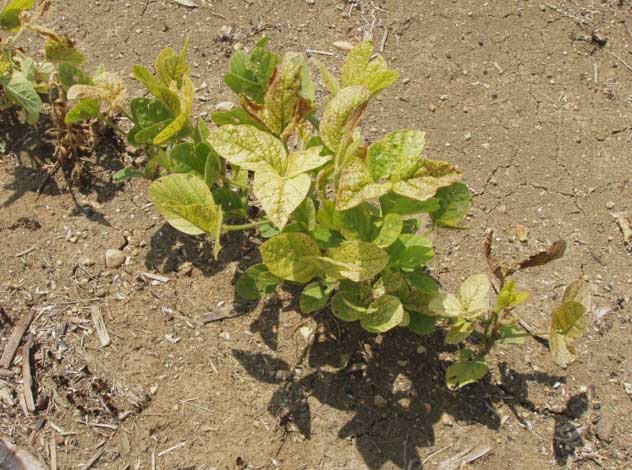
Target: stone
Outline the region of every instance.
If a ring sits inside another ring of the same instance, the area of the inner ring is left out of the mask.
[[[125,263],[126,257],[125,253],[120,250],[116,249],[107,249],[105,255],[105,263],[107,268],[112,269],[117,268],[121,266]]]
[[[373,401],[375,405],[379,408],[384,408],[388,406],[388,402],[382,395],[378,394],[376,394]]]

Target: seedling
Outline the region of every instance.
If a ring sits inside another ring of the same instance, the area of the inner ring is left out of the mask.
[[[409,129],[392,132],[371,143],[365,142],[359,126],[371,100],[398,79],[398,72],[390,69],[368,40],[352,50],[344,62],[340,80],[315,61],[329,93],[319,117],[310,68],[304,55],[288,53],[282,58],[267,50],[265,38],[250,53],[240,52],[233,56],[225,83],[239,95],[240,106],[211,116],[219,128],[213,131],[192,129],[162,97],[168,89],[176,96],[189,85],[185,67],[159,84],[156,78],[135,69],[155,98],[142,109],[162,103],[154,115],[169,116],[162,121],[156,117],[152,119],[132,133],[133,140],[143,131],[151,145],[161,145],[181,138],[191,142],[166,148],[165,174],[151,184],[149,193],[157,208],[174,227],[188,234],[206,234],[214,238],[217,248],[223,231],[257,227],[267,240],[260,247],[262,262],[249,268],[237,282],[237,295],[254,301],[272,293],[285,282],[304,286],[298,305],[305,314],[328,308],[340,321],[357,322],[367,331],[381,334],[400,326],[422,336],[431,333],[437,326],[447,328],[446,343],[463,345],[460,361],[447,369],[447,385],[455,389],[482,378],[489,370],[484,358],[496,343],[520,343],[526,334],[513,310],[526,300],[527,294],[517,290],[513,281],[505,282],[513,272],[554,259],[558,253],[537,255],[516,266],[493,268],[500,282],[495,307],[489,307],[490,280],[483,273],[466,279],[457,296],[442,292],[425,265],[435,256],[429,233],[436,228],[458,228],[470,205],[470,194],[456,165],[424,156],[425,134]],[[574,354],[573,343],[580,336],[586,312],[577,294],[570,296],[554,313],[550,341],[556,362],[567,366]],[[260,209],[257,219],[241,226],[225,225],[227,208],[216,192],[221,190],[223,195],[237,191],[242,201]],[[190,144],[189,168],[172,166],[177,146]],[[209,147],[202,157],[191,152],[201,144]],[[466,346],[473,338],[475,347]]]

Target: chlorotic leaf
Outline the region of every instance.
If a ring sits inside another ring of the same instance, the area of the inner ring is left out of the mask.
[[[177,93],[151,74],[147,69],[139,65],[133,65],[132,72],[133,77],[141,83],[144,87],[148,89],[151,94],[165,105],[174,116],[180,115],[181,111],[181,100]]]
[[[555,363],[564,368],[568,367],[575,359],[576,352],[575,343],[583,335],[587,322],[585,305],[573,300],[564,302],[553,311],[550,330],[549,343],[553,359]]]
[[[388,263],[388,254],[383,250],[377,246],[371,243],[358,240],[344,242],[340,246],[328,250],[328,255],[335,260],[353,265],[358,269],[339,273],[344,277],[356,282],[366,281],[370,279],[382,271]]]
[[[524,331],[519,328],[512,326],[506,326],[499,329],[499,336],[498,342],[501,344],[516,345],[520,345],[525,343],[526,339],[526,335]]]
[[[566,288],[563,297],[562,302],[573,301],[581,303],[585,308],[588,314],[591,310],[592,306],[592,302],[590,289],[587,283],[581,279],[570,283]]]
[[[436,225],[443,227],[457,227],[466,214],[470,204],[470,193],[468,188],[465,184],[458,182],[445,187],[440,188],[436,193],[435,197],[438,201],[440,206],[438,210],[432,212],[431,216]]]
[[[428,306],[430,312],[435,315],[443,317],[456,318],[462,315],[463,310],[460,301],[455,295],[448,293],[440,293],[431,300]]]
[[[167,48],[160,51],[157,56],[155,64],[156,73],[159,79],[168,87],[174,82],[175,82],[179,88],[182,84],[183,77],[189,73],[189,67],[186,61],[186,57],[188,46],[188,41],[186,41],[180,53],[178,55],[172,48]]]
[[[341,89],[326,105],[320,125],[321,138],[327,147],[334,152],[338,152],[344,136],[351,136],[352,131],[356,126],[361,117],[364,106],[370,97],[370,91],[363,86],[354,86]]]
[[[86,60],[84,55],[74,47],[72,40],[67,36],[48,37],[45,47],[45,56],[48,61],[55,63],[68,63],[77,66],[82,65]]]
[[[284,174],[287,164],[287,153],[282,142],[272,135],[249,125],[224,125],[209,135],[209,143],[224,159],[247,170],[254,171],[267,166],[271,166],[280,174]]]
[[[476,274],[466,279],[461,286],[459,296],[459,300],[463,310],[463,318],[473,318],[479,316],[488,309],[488,298],[491,284],[486,274]]]
[[[203,180],[193,174],[171,174],[162,177],[153,182],[149,188],[149,195],[154,203],[156,208],[174,228],[190,235],[197,235],[205,233],[215,238],[218,224],[221,224],[221,210],[214,201],[210,190]]]
[[[467,339],[474,331],[474,322],[469,321],[461,318],[457,318],[454,322],[451,327],[446,334],[445,339],[445,344],[457,344],[461,343]]]
[[[342,170],[340,175],[338,189],[336,196],[336,209],[342,211],[350,209],[357,206],[363,202],[376,199],[388,192],[390,188],[390,184],[386,183],[377,183],[372,179],[364,162],[357,158],[352,158],[345,166]]]
[[[352,322],[360,319],[373,313],[371,309],[357,304],[355,299],[348,295],[344,292],[340,291],[333,296],[331,304],[332,311],[337,318],[346,322]]]
[[[373,94],[377,93],[386,88],[396,81],[399,77],[399,73],[395,70],[389,70],[383,57],[378,55],[371,60],[373,54],[374,44],[370,41],[364,41],[350,51],[342,67],[342,86],[362,85],[366,86]]]
[[[311,147],[305,150],[293,152],[289,154],[286,168],[284,176],[289,177],[293,177],[302,173],[306,173],[321,167],[331,160],[331,156],[329,155],[321,156],[322,147],[318,146],[316,147]]]
[[[423,132],[410,130],[392,132],[381,140],[372,144],[368,149],[367,154],[367,166],[372,176],[375,180],[379,180],[383,178],[389,178],[398,167],[405,166],[409,162],[418,160],[425,145],[425,136]]]
[[[325,66],[322,62],[317,59],[312,58],[312,60],[316,65],[319,71],[322,80],[329,93],[333,95],[336,95],[340,89],[340,85],[337,79]]]
[[[193,84],[188,76],[186,74],[182,79],[183,86],[180,91],[179,98],[181,106],[180,112],[173,121],[160,132],[154,139],[153,143],[156,145],[160,145],[166,143],[186,127],[189,123],[194,97],[194,91]]]
[[[308,194],[311,184],[311,178],[306,174],[302,174],[292,177],[282,177],[274,169],[261,169],[255,172],[253,187],[253,191],[267,215],[277,228],[283,229],[287,223],[291,215],[300,205]]]
[[[361,326],[366,330],[373,333],[383,333],[401,324],[404,318],[404,310],[400,301],[397,297],[390,295],[384,295],[370,304],[369,309],[374,310],[371,314],[360,319]]]
[[[248,268],[239,278],[235,287],[237,295],[241,298],[247,300],[258,300],[274,291],[277,285],[283,280],[272,274],[264,264],[257,264]]]
[[[463,174],[455,167],[445,162],[431,160],[423,158],[419,158],[414,163],[406,163],[395,170],[396,172],[390,177],[393,184],[393,191],[397,194],[422,201],[432,198],[440,188],[448,186],[460,180]]]
[[[270,271],[275,275],[285,280],[303,283],[307,283],[318,273],[318,269],[314,265],[304,261],[303,258],[307,256],[320,256],[320,250],[314,240],[306,234],[295,232],[293,233],[282,233],[269,239],[262,245],[260,250],[263,261]]]
[[[505,309],[513,308],[525,302],[528,297],[528,292],[517,291],[514,280],[509,280],[502,288],[498,295],[496,303],[495,312],[499,312]]]
[[[459,389],[469,384],[479,381],[489,372],[489,368],[483,358],[472,358],[462,357],[460,361],[448,367],[446,371],[446,382],[448,387],[452,390]]]

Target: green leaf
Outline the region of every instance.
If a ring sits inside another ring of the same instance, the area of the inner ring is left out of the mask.
[[[137,80],[156,98],[161,101],[174,116],[177,116],[181,114],[181,100],[176,91],[172,90],[155,77],[145,68],[139,65],[134,65],[132,69],[132,75]]]
[[[410,312],[410,322],[407,327],[409,330],[418,335],[429,335],[434,331],[435,327],[435,318],[420,313],[414,312]]]
[[[516,345],[521,345],[525,343],[526,339],[526,335],[524,331],[519,328],[511,326],[504,326],[499,329],[500,337],[497,341],[501,344]]]
[[[210,135],[210,130],[208,126],[204,120],[200,117],[197,121],[196,127],[194,133],[194,139],[197,144],[203,143],[207,143],[208,138]]]
[[[43,104],[33,85],[21,71],[15,71],[11,74],[0,77],[0,84],[3,88],[8,98],[13,102],[25,110],[27,114],[27,119],[30,124],[34,124],[38,120],[40,111],[42,110]]]
[[[209,141],[213,148],[226,160],[247,170],[253,171],[270,166],[280,174],[284,173],[287,163],[287,153],[283,144],[280,140],[268,133],[249,125],[224,125],[209,135]]]
[[[445,339],[445,344],[458,344],[464,341],[473,333],[474,329],[474,323],[465,319],[457,318],[452,325],[450,329],[447,333]]]
[[[466,214],[470,204],[470,193],[468,187],[462,183],[454,183],[449,186],[441,188],[436,192],[435,199],[437,199],[440,205],[439,209],[431,213],[431,216],[436,225],[443,227],[457,227]]]
[[[483,358],[473,357],[470,351],[464,350],[460,362],[459,362],[448,367],[446,371],[446,382],[449,389],[454,390],[459,389],[469,384],[479,381],[489,372],[489,368]]]
[[[87,99],[77,102],[67,113],[64,119],[65,123],[70,125],[79,122],[97,118],[100,110],[100,100],[96,98],[92,99]]]
[[[576,353],[575,343],[583,334],[587,324],[586,311],[585,305],[573,300],[564,302],[553,311],[550,332],[549,343],[552,356],[555,363],[564,368],[568,367],[575,359]]]
[[[312,232],[316,229],[316,211],[314,203],[311,198],[307,197],[304,200],[294,212],[293,215],[293,219],[303,227],[303,231]]]
[[[316,266],[308,262],[302,261],[305,256],[320,256],[320,250],[314,240],[306,234],[300,233],[282,233],[268,240],[262,245],[260,250],[263,261],[271,272],[275,275],[285,280],[306,283],[319,273]]]
[[[389,246],[388,251],[390,258],[391,265],[407,268],[417,268],[423,266],[434,257],[434,252],[431,241],[424,237],[419,235],[406,234],[402,234],[394,243]]]
[[[244,219],[247,215],[244,203],[238,194],[232,190],[226,187],[222,187],[212,190],[213,197],[216,203],[220,205],[224,213],[240,214]]]
[[[320,125],[320,129],[321,137],[326,146],[335,153],[339,151],[342,140],[350,138],[353,130],[356,126],[360,119],[366,103],[370,97],[370,91],[363,86],[352,86],[340,90],[326,105]]]
[[[306,173],[313,170],[321,167],[333,158],[329,155],[321,156],[322,147],[311,147],[305,150],[293,152],[288,155],[287,166],[283,176],[293,177],[302,173]]]
[[[427,274],[415,272],[405,272],[404,275],[406,280],[411,287],[426,294],[434,296],[438,293],[439,287],[437,281]]]
[[[137,146],[151,144],[156,136],[171,122],[176,118],[169,109],[161,101],[145,98],[133,98],[130,103],[130,108],[132,119],[135,125],[128,135],[128,141],[133,145]]]
[[[166,143],[187,126],[189,122],[193,104],[194,96],[194,91],[193,84],[186,74],[182,79],[183,85],[180,93],[178,97],[181,105],[181,111],[171,123],[167,126],[154,138],[153,143],[156,145],[160,145]]]
[[[352,322],[360,319],[373,313],[373,309],[368,308],[358,304],[358,299],[354,296],[347,292],[339,291],[334,296],[331,303],[332,311],[337,318],[346,322]]]
[[[384,213],[397,213],[401,215],[413,215],[425,213],[430,213],[439,209],[440,207],[439,201],[435,198],[433,198],[423,201],[421,201],[396,194],[392,192],[388,192],[388,193],[380,197],[380,204]]]
[[[287,223],[291,215],[299,206],[303,201],[309,192],[311,184],[311,178],[306,174],[300,174],[294,177],[282,177],[274,169],[261,169],[255,173],[253,185],[253,190],[254,194],[261,204],[267,215],[277,228],[283,229]]]
[[[315,58],[312,58],[312,60],[317,67],[321,76],[323,82],[330,94],[335,95],[340,91],[340,85],[337,79],[325,66],[322,62]]]
[[[258,300],[273,292],[282,281],[281,279],[271,273],[264,264],[257,264],[248,268],[239,278],[235,286],[237,295],[241,298],[247,300]]]
[[[390,133],[381,140],[371,145],[367,152],[367,165],[371,175],[376,180],[390,177],[396,170],[418,160],[425,145],[425,136],[423,132],[410,130],[404,130]]]
[[[48,38],[45,46],[45,56],[48,61],[55,63],[68,63],[72,65],[79,66],[85,63],[85,56],[75,48],[73,42],[69,37],[64,35],[65,36],[51,37]]]
[[[514,280],[509,280],[502,288],[498,295],[496,305],[494,311],[498,313],[505,309],[516,307],[526,301],[528,297],[528,292],[521,291],[517,291]]]
[[[112,175],[112,180],[116,182],[120,182],[139,177],[143,177],[146,175],[139,171],[129,168],[123,168]]]
[[[426,201],[434,196],[440,188],[451,185],[461,179],[462,173],[455,167],[445,162],[431,160],[423,158],[419,158],[415,162],[407,163],[397,168],[391,178],[393,185],[393,191],[398,194],[404,196],[422,201]]]
[[[369,310],[375,310],[371,314],[360,319],[361,326],[366,330],[373,333],[383,333],[399,325],[404,320],[404,310],[400,301],[397,297],[390,295],[385,295],[370,303]]]
[[[364,41],[349,52],[342,68],[342,83],[344,87],[355,85],[363,85],[374,94],[375,94],[388,87],[396,81],[399,77],[399,73],[395,70],[389,70],[383,57],[379,55],[372,59],[374,47],[372,41]]]
[[[148,192],[157,209],[174,228],[190,235],[197,235],[205,233],[212,237],[216,237],[216,232],[222,221],[222,211],[215,203],[210,190],[203,180],[193,174],[171,174],[158,179],[151,184]]]
[[[390,213],[385,216],[382,222],[378,235],[373,239],[373,243],[382,248],[386,248],[395,243],[401,234],[403,227],[403,221],[400,215],[395,213]]]
[[[10,0],[8,2],[0,13],[0,27],[6,30],[15,31],[21,26],[21,21],[20,16],[23,11],[29,10],[34,7],[35,0]]]
[[[356,282],[368,280],[378,274],[385,268],[388,263],[388,254],[383,250],[377,246],[371,243],[358,240],[344,242],[340,246],[331,249],[327,251],[328,256],[337,261],[353,265],[355,269],[347,271],[341,271],[340,274],[344,277]]]
[[[230,61],[229,72],[224,78],[225,84],[234,92],[239,95],[243,94],[258,103],[263,103],[264,99],[264,94],[273,75],[276,67],[280,61],[280,57],[267,49],[268,38],[262,38],[250,54],[243,51],[238,51],[233,54]]]
[[[266,130],[265,126],[261,122],[250,115],[247,111],[240,107],[236,107],[227,111],[219,111],[215,112],[211,115],[211,119],[216,126],[220,127],[226,125],[250,125],[262,130]]]
[[[157,56],[155,64],[156,73],[159,79],[168,87],[174,82],[181,88],[183,77],[189,73],[189,67],[186,61],[186,57],[188,46],[188,41],[187,39],[179,55],[173,49],[168,48],[161,50]]]
[[[358,158],[353,157],[345,166],[341,171],[338,186],[338,190],[336,196],[336,209],[342,211],[353,208],[366,201],[376,199],[385,194],[390,190],[390,183],[376,183],[370,175],[365,163]]]
[[[65,91],[68,91],[72,85],[79,84],[89,85],[93,84],[92,80],[87,74],[77,67],[68,63],[61,63],[57,65],[57,75]]]
[[[299,300],[299,307],[302,313],[312,313],[323,309],[327,304],[330,294],[332,290],[332,286],[326,286],[319,282],[313,282],[304,287]]]

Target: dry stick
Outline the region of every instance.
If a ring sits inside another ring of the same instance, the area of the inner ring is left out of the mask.
[[[105,452],[105,448],[101,448],[97,453],[93,455],[87,463],[80,468],[80,470],[87,470],[91,468]]]
[[[32,337],[29,336],[22,349],[22,363],[23,385],[23,391],[27,409],[31,412],[35,412],[35,406],[32,387],[33,387],[33,383],[30,364],[30,351],[32,344]]]
[[[160,452],[160,453],[156,456],[161,457],[169,453],[182,447],[186,446],[187,443],[186,442],[182,442],[173,446],[172,447]]]
[[[54,440],[51,440],[49,444],[50,454],[50,469],[53,470],[57,470],[57,459],[56,448],[56,444]]]
[[[389,31],[386,27],[380,44],[380,49],[379,47],[380,52],[384,52],[385,47],[389,32]]]
[[[108,346],[111,342],[111,340],[108,332],[102,315],[100,310],[98,306],[91,306],[91,312],[92,320],[98,335],[102,347]]]
[[[608,51],[606,51],[608,54],[614,57],[622,63],[628,70],[632,71],[632,66],[631,66],[625,62],[622,58],[615,54]]]
[[[12,361],[24,334],[27,330],[34,316],[34,312],[30,311],[18,321],[11,335],[0,360],[0,368],[7,369],[11,366]]]
[[[312,49],[306,49],[306,53],[310,55],[317,54],[328,56],[334,56],[335,54],[331,52],[318,50]]]

